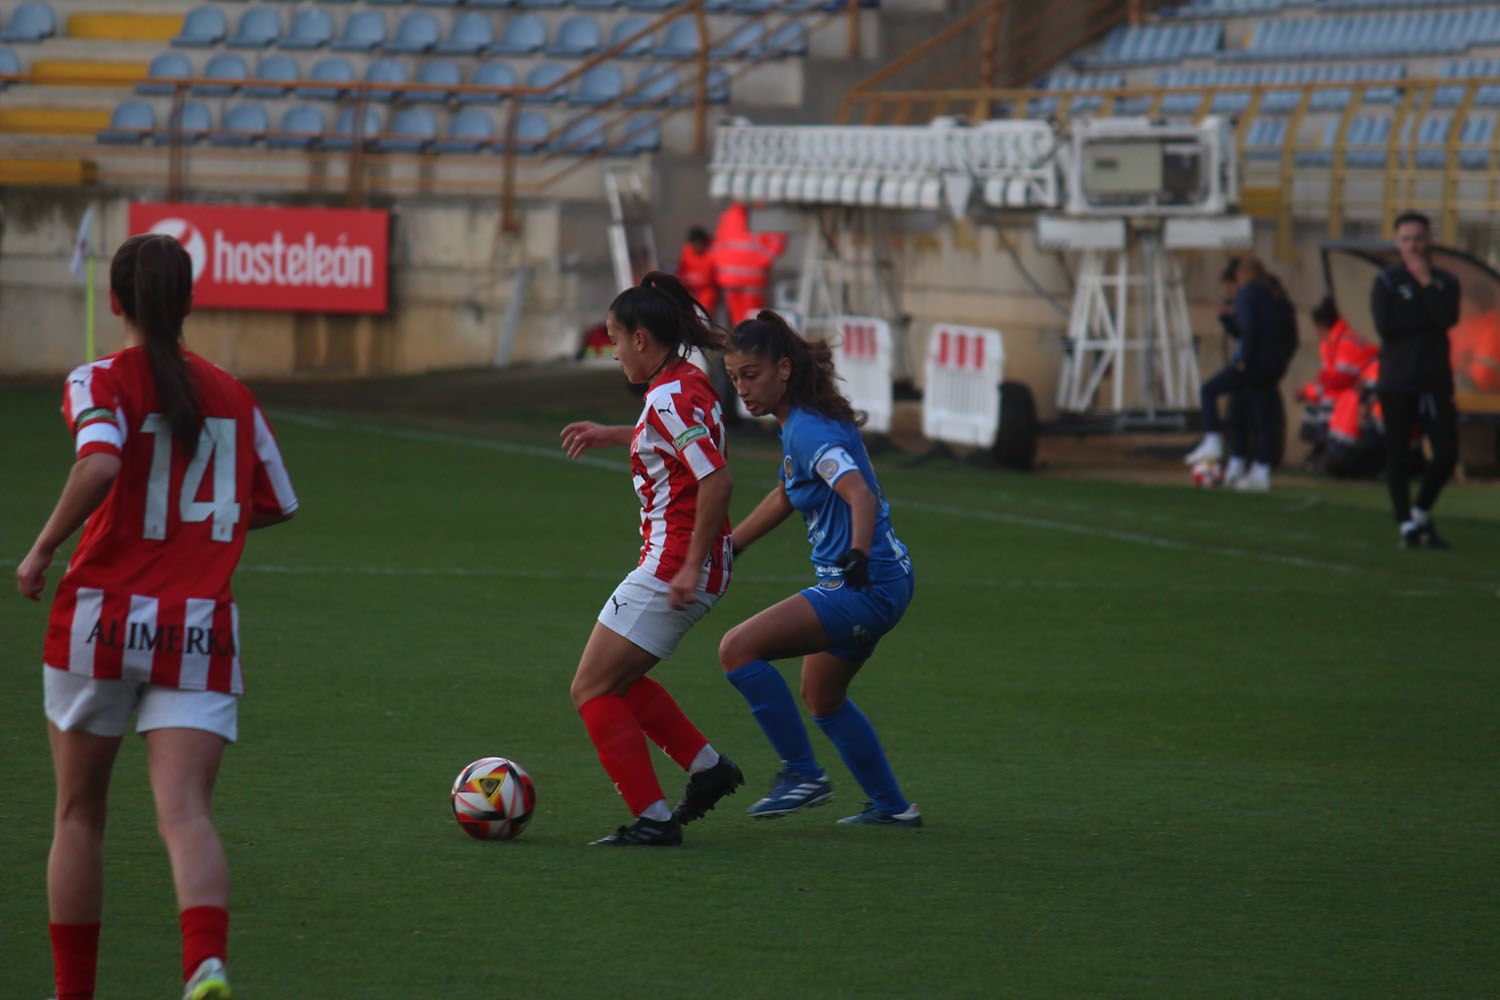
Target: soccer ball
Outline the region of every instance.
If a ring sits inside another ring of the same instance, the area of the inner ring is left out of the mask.
[[[1191,471],[1192,481],[1195,486],[1201,488],[1213,488],[1223,484],[1223,469],[1219,462],[1211,460],[1196,462]]]
[[[461,828],[473,838],[487,840],[509,840],[519,836],[532,818],[536,803],[536,794],[533,782],[525,770],[514,762],[502,757],[485,757],[471,763],[462,770],[454,781],[451,794],[452,810]]]

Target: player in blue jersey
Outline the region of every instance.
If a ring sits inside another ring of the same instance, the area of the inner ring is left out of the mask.
[[[830,349],[825,343],[805,341],[775,312],[763,311],[736,326],[724,361],[738,395],[752,415],[772,414],[781,426],[783,456],[778,485],[733,530],[732,542],[736,555],[797,511],[806,523],[817,582],[731,629],[721,641],[720,658],[728,679],[741,692],[784,765],[771,791],[748,810],[752,817],[770,819],[830,801],[831,782],[815,758],[806,729],[786,681],[770,660],[802,656],[801,693],[818,726],[831,741],[870,800],[863,811],[839,823],[921,827],[920,810],[901,792],[873,726],[847,694],[849,685],[883,636],[899,622],[913,595],[914,578],[908,553],[891,528],[889,510],[857,427],[863,421],[837,387]]]

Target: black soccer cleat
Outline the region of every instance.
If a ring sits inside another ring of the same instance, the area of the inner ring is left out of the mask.
[[[618,846],[680,846],[683,841],[681,825],[675,818],[664,821],[653,820],[640,816],[633,825],[618,827],[615,833],[591,842],[591,846],[595,845]]]
[[[702,818],[724,797],[735,793],[736,788],[745,782],[742,772],[727,755],[720,754],[720,759],[715,765],[691,776],[682,799],[673,812],[673,819],[683,825]]]
[[[1437,550],[1446,550],[1451,547],[1444,539],[1437,534],[1434,522],[1430,519],[1419,529],[1426,547]]]

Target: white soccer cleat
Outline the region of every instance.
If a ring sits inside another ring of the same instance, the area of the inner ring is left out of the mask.
[[[1202,462],[1220,462],[1223,458],[1223,450],[1219,435],[1211,433],[1204,437],[1202,442],[1184,457],[1184,464],[1190,467]]]
[[[183,996],[183,1000],[231,1000],[232,994],[223,962],[219,958],[211,957],[203,960],[185,985]]]
[[[1241,492],[1268,492],[1271,487],[1269,473],[1253,468],[1234,481],[1231,488]]]

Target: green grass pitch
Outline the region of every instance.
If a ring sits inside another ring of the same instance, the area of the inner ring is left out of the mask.
[[[743,764],[749,785],[689,831],[681,851],[611,851],[583,846],[626,818],[568,700],[568,683],[597,608],[634,560],[636,511],[620,451],[570,465],[555,449],[562,409],[469,428],[270,407],[304,508],[292,524],[252,536],[237,581],[247,678],[239,744],[227,753],[215,809],[235,877],[230,964],[238,995],[253,1000],[445,1000],[462,997],[649,998],[1495,995],[1500,901],[1500,495],[1493,486],[1454,487],[1441,510],[1453,552],[1399,552],[1380,486],[1291,479],[1268,497],[1092,482],[876,458],[918,575],[916,602],[853,688],[929,825],[921,831],[837,828],[862,796],[824,739],[812,736],[837,790],[832,806],[764,824],[743,815],[777,764],[740,698],[720,676],[715,647],[725,629],[807,581],[806,542],[790,523],[744,557],[731,592],[656,674],[716,744]],[[41,1000],[50,993],[44,874],[53,800],[38,682],[46,608],[18,598],[0,599],[0,871],[0,999]],[[170,877],[154,828],[139,740],[128,738],[112,782],[100,1000],[178,996],[178,941]],[[53,388],[0,387],[5,436],[0,558],[12,570],[52,506],[71,459]],[[448,785],[465,762],[493,753],[517,758],[537,780],[540,811],[520,841],[488,845],[464,837],[448,812]],[[745,513],[775,480],[772,441],[737,431],[732,446],[736,513]],[[659,755],[657,769],[674,801],[683,778]]]

